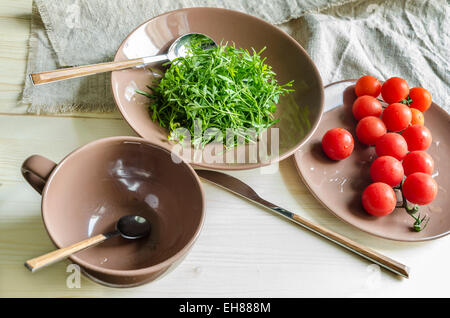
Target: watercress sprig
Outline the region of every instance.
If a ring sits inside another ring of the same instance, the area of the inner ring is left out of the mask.
[[[169,139],[177,139],[176,129],[182,127],[188,129],[192,137],[196,124],[201,130],[201,140],[194,140],[201,148],[215,139],[205,131],[211,128],[216,128],[225,136],[228,128],[234,130],[253,128],[257,135],[277,122],[274,115],[280,97],[293,91],[292,86],[293,81],[280,85],[275,78],[275,74],[270,66],[265,63],[266,59],[261,57],[264,48],[258,52],[237,48],[233,45],[219,45],[212,48],[204,49],[197,43],[191,43],[189,54],[166,64],[168,68],[164,75],[154,87],[147,86],[152,92],[136,91],[152,99],[149,107],[153,119],[170,132]],[[238,142],[235,138],[227,146],[236,146]],[[245,143],[251,141],[249,136],[243,135]]]

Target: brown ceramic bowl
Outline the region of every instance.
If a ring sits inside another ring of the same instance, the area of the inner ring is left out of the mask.
[[[116,221],[123,215],[139,215],[148,219],[153,227],[150,236],[139,240],[127,240],[121,237],[114,237],[101,244],[72,255],[70,259],[81,267],[86,274],[97,282],[116,287],[127,287],[136,286],[153,280],[165,272],[185,255],[199,234],[204,218],[204,198],[201,184],[193,169],[183,161],[175,164],[169,151],[136,137],[113,137],[94,141],[74,151],[57,164],[39,155],[32,156],[23,163],[22,172],[27,181],[42,195],[42,216],[47,231],[51,239],[58,248],[64,247],[98,234],[114,230]]]
[[[279,128],[279,147],[274,146],[275,152],[265,156],[265,147],[270,150],[273,145],[271,137],[265,145],[258,143],[260,151],[257,158],[249,157],[249,146],[240,146],[232,150],[233,154],[223,154],[223,147],[217,148],[211,144],[201,152],[194,155],[194,152],[182,153],[183,158],[189,162],[205,168],[231,170],[256,168],[286,158],[295,152],[311,135],[317,127],[323,111],[323,90],[321,78],[313,62],[306,52],[294,39],[278,28],[258,18],[240,12],[216,8],[189,8],[169,12],[147,21],[135,29],[122,43],[115,56],[116,61],[164,53],[175,39],[186,33],[204,33],[218,43],[222,42],[235,43],[237,47],[259,50],[266,47],[263,55],[276,73],[279,82],[284,83],[294,80],[295,92],[280,100],[275,117],[281,119],[273,128]],[[145,85],[150,85],[155,78],[150,69],[134,69],[113,72],[111,78],[112,89],[116,103],[125,120],[143,138],[172,151],[175,143],[168,141],[168,131],[160,127],[158,123],[151,120],[148,109],[148,98],[135,93],[135,89],[148,90]]]
[[[406,213],[404,209],[397,208],[389,215],[382,217],[370,216],[363,208],[361,202],[362,191],[371,183],[369,168],[376,156],[374,148],[360,144],[355,137],[355,129],[357,123],[352,114],[352,105],[356,97],[354,90],[355,81],[343,81],[328,85],[325,89],[325,103],[326,111],[317,130],[308,142],[295,154],[294,159],[299,172],[304,182],[318,200],[333,213],[343,220],[368,233],[384,238],[393,240],[414,242],[434,239],[450,234],[450,214],[446,212],[450,204],[450,198],[448,194],[450,187],[450,181],[448,177],[450,170],[449,158],[450,154],[450,145],[447,141],[450,134],[450,115],[444,110],[434,103],[424,114],[425,124],[430,130],[434,140],[427,151],[433,158],[435,165],[433,176],[440,187],[437,196],[433,202],[425,206],[421,206],[419,212],[430,216],[430,220],[427,226],[420,232],[412,231],[413,218]],[[347,129],[355,138],[355,147],[353,153],[345,159],[340,161],[333,161],[326,157],[321,148],[321,139],[327,130],[338,127]]]

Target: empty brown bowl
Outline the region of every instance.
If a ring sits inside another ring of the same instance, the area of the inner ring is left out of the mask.
[[[286,158],[295,152],[311,135],[317,127],[323,111],[323,90],[321,78],[313,62],[304,49],[292,38],[280,29],[258,18],[240,12],[216,8],[189,8],[169,12],[152,19],[139,26],[123,41],[113,60],[117,61],[165,53],[172,42],[181,35],[189,33],[200,33],[208,35],[217,43],[234,43],[238,47],[249,49],[254,48],[257,52],[266,46],[262,56],[267,58],[266,63],[272,66],[277,75],[277,80],[282,84],[294,80],[294,92],[280,99],[275,117],[280,120],[273,128],[279,128],[279,144],[271,137],[277,134],[270,135],[266,141],[257,142],[258,152],[257,156],[250,156],[251,150],[249,145],[243,145],[224,153],[223,146],[218,148],[212,144],[197,152],[191,151],[176,151],[187,161],[202,167],[214,169],[248,169],[263,166]],[[148,111],[149,99],[136,93],[135,89],[148,90],[145,85],[151,85],[155,77],[154,72],[146,68],[114,71],[110,79],[116,103],[124,118],[137,134],[150,141],[169,150],[174,150],[174,143],[168,140],[168,131],[152,120]]]
[[[59,248],[67,246],[92,236],[114,230],[115,224],[119,218],[125,215],[140,215],[150,221],[152,230],[148,237],[131,241],[118,236],[98,245],[72,255],[70,259],[81,267],[86,275],[98,282],[115,287],[127,287],[136,286],[153,280],[165,272],[179,261],[187,252],[200,232],[204,217],[204,199],[203,192],[199,179],[192,168],[179,158],[173,157],[169,151],[136,137],[113,137],[94,141],[74,151],[57,164],[39,155],[31,156],[23,162],[22,171],[25,178],[42,196],[42,216],[47,231],[54,244]]]

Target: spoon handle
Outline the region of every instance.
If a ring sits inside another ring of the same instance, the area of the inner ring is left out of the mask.
[[[144,66],[146,58],[137,58],[123,61],[111,62],[81,66],[66,68],[50,71],[30,74],[30,77],[34,85],[39,85],[53,82],[68,79],[86,76],[105,72],[125,69],[140,66]]]
[[[84,249],[100,243],[110,237],[110,236],[104,234],[100,234],[69,246],[50,252],[46,254],[29,260],[25,262],[25,266],[32,272],[59,261],[67,257],[76,252],[80,251]]]

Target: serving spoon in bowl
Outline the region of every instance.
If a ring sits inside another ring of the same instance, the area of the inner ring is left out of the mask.
[[[157,63],[167,61],[172,61],[177,58],[186,56],[189,53],[188,46],[192,41],[199,41],[202,48],[210,48],[216,46],[216,44],[209,36],[199,33],[189,33],[179,37],[172,43],[167,52],[167,53],[158,55],[142,57],[133,59],[95,64],[82,66],[72,67],[49,71],[30,74],[30,79],[34,85],[39,85],[53,82],[63,80],[80,77],[111,71],[121,70],[131,68],[138,68],[143,67]]]
[[[108,239],[119,235],[126,239],[135,240],[149,235],[151,231],[151,226],[147,219],[143,217],[135,215],[128,215],[120,218],[116,225],[116,229],[113,231],[105,234],[101,234],[94,236],[82,241],[35,258],[29,260],[25,262],[25,267],[27,268],[32,272],[57,262],[69,256],[74,253],[101,243]]]

